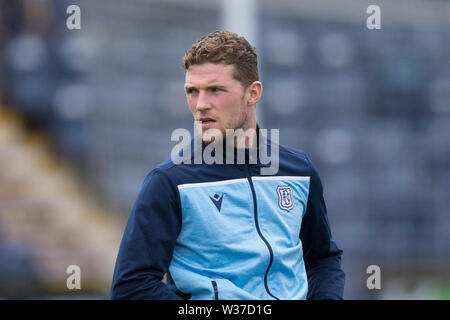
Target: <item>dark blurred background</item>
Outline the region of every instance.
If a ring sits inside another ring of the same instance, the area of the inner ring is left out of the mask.
[[[280,128],[280,143],[306,151],[317,166],[322,178],[333,235],[344,252],[343,265],[347,275],[345,299],[450,299],[450,0],[342,1],[198,0],[0,0],[0,298],[107,298],[117,251],[127,217],[145,176],[155,165],[169,157],[174,143],[170,141],[171,132],[178,127],[193,130],[193,122],[184,97],[184,72],[180,59],[195,39],[217,29],[228,29],[244,35],[257,47],[264,90],[262,100],[257,106],[260,127]],[[370,30],[366,27],[367,7],[372,4],[381,7],[381,30]],[[66,268],[73,264],[81,267],[81,290],[68,290]],[[366,267],[377,264],[381,270],[381,290],[368,290]],[[68,5],[81,7],[81,30],[69,30],[66,25]]]

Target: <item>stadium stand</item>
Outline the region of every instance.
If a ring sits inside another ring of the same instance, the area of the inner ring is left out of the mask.
[[[116,255],[121,235],[121,221],[114,220],[114,215],[96,203],[75,175],[73,168],[52,153],[48,138],[42,134],[29,134],[25,131],[22,118],[15,112],[0,107],[0,253],[2,258],[0,265],[0,297],[17,298],[52,296],[68,294],[66,280],[70,274],[66,274],[67,266],[78,265],[81,270],[81,285],[83,289],[83,295],[107,296]]]

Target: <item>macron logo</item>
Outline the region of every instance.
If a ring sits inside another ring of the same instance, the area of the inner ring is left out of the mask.
[[[220,195],[216,193],[212,198],[210,195],[210,198],[220,213],[222,201],[223,199],[223,195],[219,196]]]

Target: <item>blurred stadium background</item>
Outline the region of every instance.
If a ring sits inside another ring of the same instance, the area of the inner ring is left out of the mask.
[[[280,143],[305,150],[316,164],[322,177],[330,220],[335,238],[344,251],[343,266],[347,275],[345,299],[450,299],[450,0],[363,1],[359,0],[281,1],[141,0],[114,1],[108,0],[0,0],[0,297],[24,299],[59,298],[107,299],[116,255],[126,220],[144,177],[154,166],[169,156],[173,144],[169,136],[176,127],[192,130],[193,124],[183,93],[184,73],[180,63],[183,53],[195,39],[216,29],[225,28],[246,35],[258,49],[264,91],[262,101],[257,106],[260,125],[264,128],[280,128]],[[71,3],[81,7],[81,30],[68,30],[66,9]],[[366,9],[371,3],[381,7],[381,30],[368,30]],[[373,264],[381,267],[381,290],[368,290],[366,268]],[[68,290],[66,268],[74,264],[81,267],[81,290]]]

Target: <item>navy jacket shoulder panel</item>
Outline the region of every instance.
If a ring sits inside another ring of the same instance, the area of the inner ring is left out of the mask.
[[[310,170],[310,187],[306,213],[303,219],[300,234],[304,252],[304,260],[309,284],[308,299],[343,299],[343,292],[345,280],[345,274],[341,267],[341,257],[343,252],[337,245],[332,235],[327,214],[327,210],[323,194],[323,186],[318,171],[310,159],[305,154]]]
[[[126,225],[116,262],[111,290],[111,299],[181,299],[171,288],[167,287],[161,280],[166,272],[172,256],[175,241],[181,229],[181,220],[179,206],[174,187],[163,170],[155,169],[148,174],[143,183]]]

